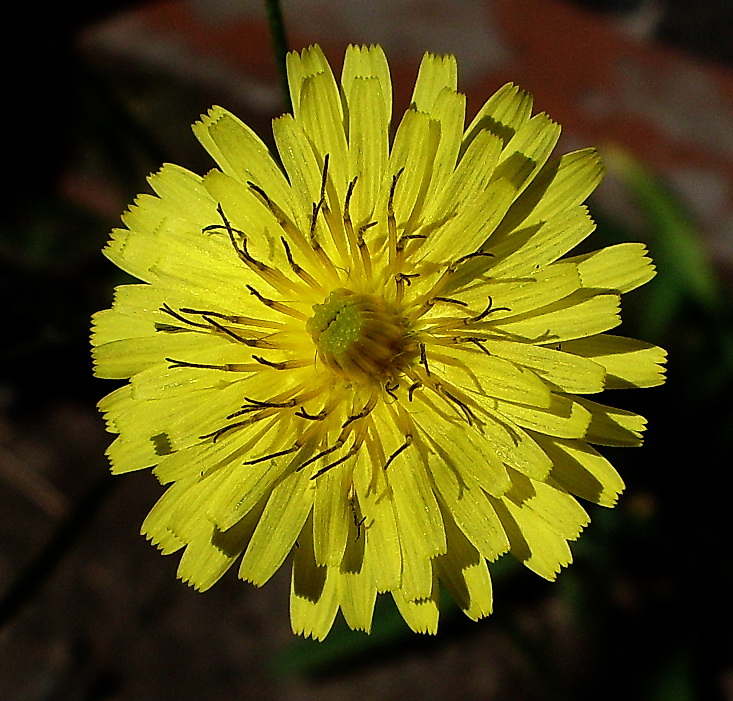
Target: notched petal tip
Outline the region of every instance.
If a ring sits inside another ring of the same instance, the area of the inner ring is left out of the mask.
[[[212,105],[207,111],[201,114],[198,120],[193,123],[191,127],[194,134],[206,149],[209,138],[208,131],[210,127],[226,116],[231,116],[230,112],[218,105]]]

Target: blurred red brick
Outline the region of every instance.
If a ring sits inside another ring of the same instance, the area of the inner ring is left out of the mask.
[[[291,44],[295,48],[319,42],[336,66],[340,64],[346,43],[382,43],[388,51],[394,80],[396,105],[406,106],[420,56],[426,50],[457,53],[461,70],[460,89],[467,93],[471,112],[504,81],[513,80],[535,95],[537,108],[548,112],[563,125],[565,148],[592,145],[622,147],[665,178],[696,217],[711,255],[720,262],[733,263],[733,71],[649,41],[635,39],[609,19],[556,0],[469,0],[465,2],[395,0],[389,3],[341,2],[334,0],[305,0],[284,4]],[[261,125],[282,108],[263,3],[222,0],[169,0],[149,5],[90,29],[84,41],[94,50],[205,83],[212,92],[231,96],[229,107]],[[603,202],[625,216],[612,175],[598,193]]]

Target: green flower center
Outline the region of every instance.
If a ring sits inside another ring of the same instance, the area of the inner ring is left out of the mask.
[[[407,320],[378,296],[356,293],[346,289],[336,289],[321,303],[313,306],[314,314],[305,324],[315,343],[321,360],[330,367],[350,374],[368,376],[380,381],[397,373],[411,360],[417,356],[417,346],[410,336]]]

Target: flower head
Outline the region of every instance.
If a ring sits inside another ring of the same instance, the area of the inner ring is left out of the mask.
[[[104,252],[118,266],[143,282],[117,287],[113,307],[94,316],[93,344],[97,376],[130,380],[99,403],[112,433],[120,434],[107,451],[115,474],[150,467],[167,489],[144,522],[143,533],[165,553],[182,550],[178,576],[200,590],[209,588],[239,559],[239,577],[260,586],[292,555],[291,618],[296,633],[325,637],[339,609],[351,628],[369,630],[377,593],[390,592],[407,623],[418,632],[436,632],[440,581],[470,618],[479,619],[493,610],[488,563],[509,552],[538,574],[551,580],[572,559],[568,545],[589,521],[575,496],[611,507],[624,486],[619,475],[591,445],[639,446],[645,419],[586,398],[609,388],[654,386],[663,382],[664,350],[607,332],[619,324],[619,296],[650,280],[655,272],[641,244],[625,244],[561,259],[595,228],[582,203],[602,178],[600,160],[590,148],[549,160],[561,128],[543,113],[532,116],[532,98],[509,83],[492,96],[465,130],[465,97],[458,92],[455,58],[425,55],[409,107],[390,141],[391,89],[388,65],[380,47],[348,47],[339,84],[318,46],[287,57],[293,112],[273,121],[279,163],[251,130],[222,108],[213,108],[193,129],[218,166],[203,177],[169,164],[149,179],[155,194],[139,196]]]

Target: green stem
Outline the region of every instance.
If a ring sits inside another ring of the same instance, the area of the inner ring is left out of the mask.
[[[279,0],[265,0],[267,11],[273,50],[278,71],[280,78],[281,87],[287,112],[292,111],[292,107],[287,79],[286,62],[286,57],[289,50],[281,6]]]

